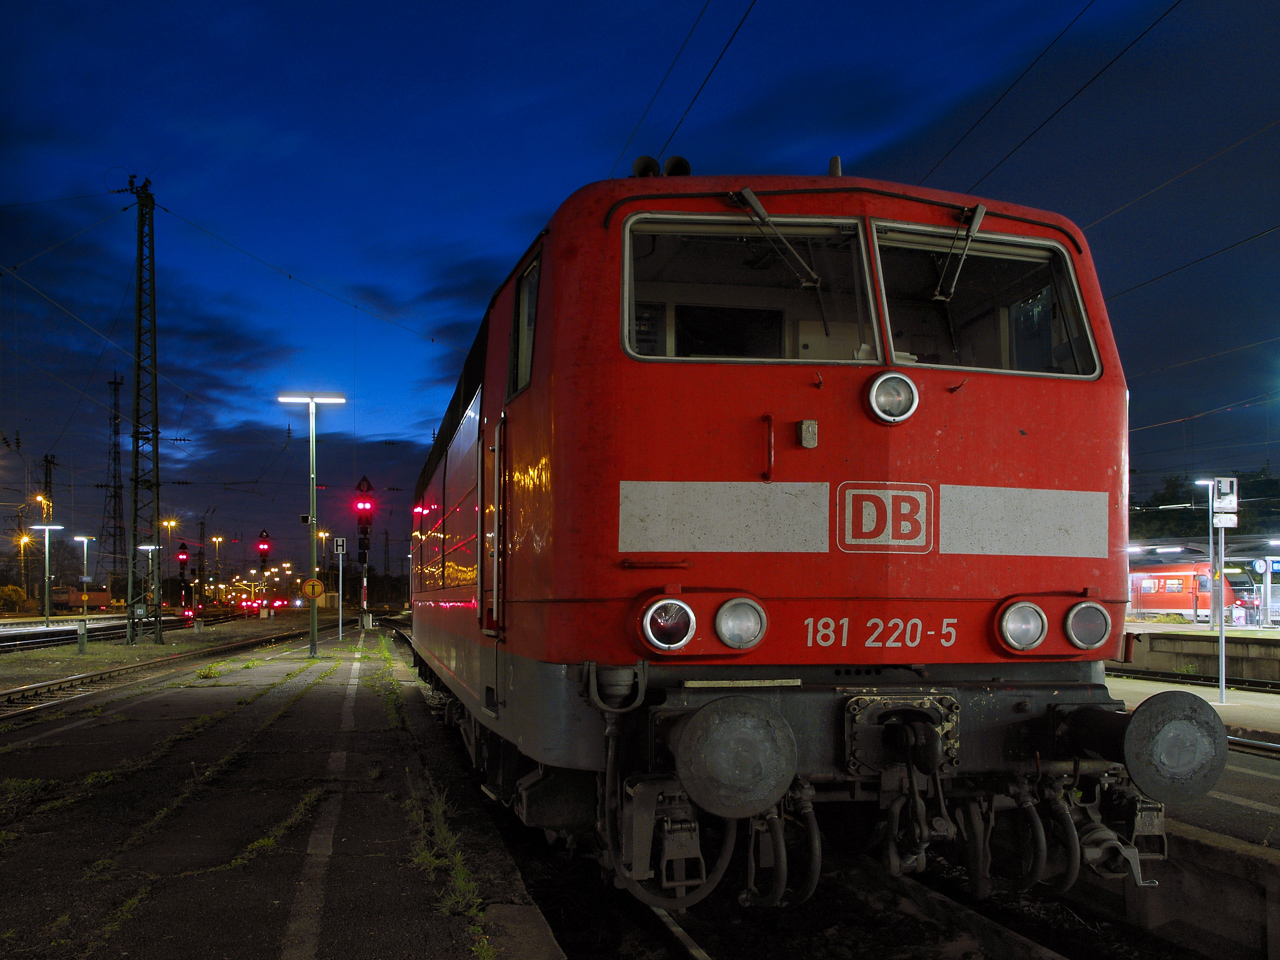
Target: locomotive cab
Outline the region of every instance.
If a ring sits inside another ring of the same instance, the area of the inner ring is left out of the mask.
[[[934,191],[840,177],[679,177],[593,183],[567,200],[494,297],[417,488],[413,641],[423,672],[445,693],[489,793],[511,804],[526,823],[593,845],[621,884],[646,901],[679,909],[709,894],[737,852],[749,865],[744,902],[775,903],[812,894],[822,859],[817,811],[875,833],[878,853],[894,872],[921,870],[940,845],[964,862],[979,894],[1002,872],[1015,884],[1070,887],[1081,866],[1142,881],[1141,860],[1162,854],[1162,802],[1208,790],[1226,760],[1222,722],[1201,700],[1163,696],[1129,716],[1106,690],[1101,662],[1115,652],[1127,598],[1126,390],[1090,258],[1079,229],[1053,214]],[[806,864],[794,883],[787,868],[788,824]]]

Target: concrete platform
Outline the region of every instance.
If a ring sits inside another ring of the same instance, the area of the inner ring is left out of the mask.
[[[1223,960],[1280,960],[1280,776],[1280,761],[1233,752],[1217,787],[1199,801],[1165,808],[1169,853],[1167,861],[1144,863],[1144,876],[1157,881],[1158,887],[1138,887],[1131,881],[1103,880],[1085,870],[1074,896],[1168,940]],[[1232,736],[1280,744],[1280,694],[1227,689],[1227,704],[1219,704],[1219,688],[1108,676],[1107,687],[1132,710],[1137,704],[1163,690],[1182,690],[1204,699],[1219,713]]]
[[[51,957],[109,956],[313,960],[317,958],[469,960],[480,937],[504,957],[563,958],[463,770],[432,714],[425,694],[388,634],[348,630],[342,643],[323,635],[318,659],[308,659],[308,640],[223,658],[214,670],[198,668],[83,698],[63,712],[0,728],[0,954]],[[435,798],[446,801],[445,816],[433,820],[426,812]],[[458,863],[475,887],[458,887]],[[450,863],[422,870],[432,855]]]

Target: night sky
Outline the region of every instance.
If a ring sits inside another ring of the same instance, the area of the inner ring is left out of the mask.
[[[55,455],[55,519],[69,534],[99,534],[107,469],[109,380],[119,371],[129,417],[135,228],[127,177],[150,178],[155,198],[164,515],[178,519],[177,538],[193,542],[201,516],[234,562],[266,526],[285,555],[304,556],[307,464],[305,409],[277,403],[281,389],[343,390],[349,404],[320,410],[321,526],[352,537],[352,486],[365,473],[380,493],[374,566],[382,565],[382,530],[389,530],[393,573],[406,549],[413,483],[490,294],[561,201],[585,182],[626,175],[637,154],[682,154],[697,173],[825,173],[829,156],[842,155],[845,173],[962,191],[1061,212],[1086,228],[1131,389],[1133,492],[1142,498],[1169,473],[1203,476],[1258,467],[1280,453],[1280,421],[1272,393],[1280,375],[1280,198],[1276,161],[1280,153],[1280,7],[1271,1],[1141,0],[868,3],[725,0],[612,3],[154,3],[94,4],[48,0],[6,7],[0,83],[0,403],[0,495],[6,517],[43,480],[41,457]],[[688,41],[630,144],[626,144],[686,37]]]

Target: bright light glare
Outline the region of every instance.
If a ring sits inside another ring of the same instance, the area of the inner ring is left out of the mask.
[[[1158,547],[1155,553],[1162,554],[1166,554],[1182,552],[1183,548],[1181,547]]]
[[[345,394],[339,393],[314,393],[309,395],[297,394],[286,394],[277,396],[278,402],[325,403],[346,403]]]

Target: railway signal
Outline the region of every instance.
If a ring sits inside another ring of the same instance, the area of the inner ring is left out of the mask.
[[[366,476],[362,476],[355,488],[358,496],[354,504],[357,517],[358,532],[357,547],[357,560],[361,567],[362,576],[361,599],[362,627],[371,626],[367,615],[368,605],[367,589],[368,577],[368,554],[374,505],[371,495],[374,488]]]
[[[259,555],[259,559],[260,569],[265,569],[270,560],[270,536],[264,528],[259,535],[257,543],[257,548]]]

